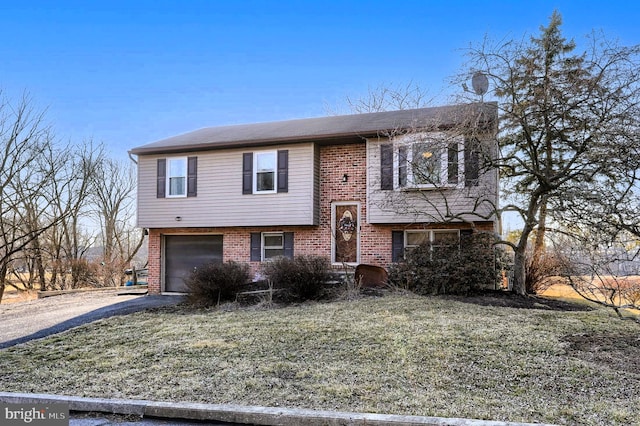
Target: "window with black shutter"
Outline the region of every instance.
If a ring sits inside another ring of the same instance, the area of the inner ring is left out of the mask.
[[[177,157],[173,158],[163,158],[157,160],[157,183],[156,194],[157,198],[164,198],[195,197],[197,194],[197,157]]]
[[[392,262],[401,262],[404,258],[404,231],[392,231]]]
[[[284,193],[288,192],[288,150],[280,150],[276,151],[264,151],[243,153],[242,180],[242,194],[257,194]]]
[[[294,232],[276,232],[258,232],[250,234],[250,261],[265,261],[283,256],[289,258],[293,258],[294,254]]]
[[[288,150],[278,150],[277,153],[277,193],[284,193],[288,192]]]
[[[188,163],[187,168],[187,197],[196,197],[197,193],[197,157],[188,157],[187,162]]]
[[[157,198],[165,198],[166,194],[166,159],[157,159]]]
[[[380,147],[380,156],[381,178],[381,190],[393,190],[393,144],[381,144]]]
[[[475,138],[465,138],[464,147],[464,160],[465,182],[465,187],[475,186],[479,185],[480,154],[479,149],[479,141]]]

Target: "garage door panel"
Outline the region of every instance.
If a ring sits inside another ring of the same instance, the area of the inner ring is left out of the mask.
[[[223,239],[222,235],[167,235],[165,238],[165,291],[172,292],[184,292],[189,291],[183,281],[193,270],[209,262],[222,262],[223,248]]]

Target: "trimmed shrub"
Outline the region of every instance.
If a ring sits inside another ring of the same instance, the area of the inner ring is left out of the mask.
[[[273,285],[273,288],[278,290],[274,297],[278,300],[285,302],[297,302],[309,300],[317,300],[322,299],[327,282],[333,279],[333,275],[330,271],[330,263],[328,259],[320,256],[304,255],[299,255],[292,258],[280,257],[268,262],[263,265],[263,273]]]
[[[237,292],[250,281],[250,268],[248,264],[231,261],[224,263],[209,263],[201,267],[194,270],[185,281],[185,283],[190,292],[188,296],[188,302],[195,305],[206,306],[214,306],[221,302],[234,300]]]
[[[423,244],[408,251],[405,256],[405,260],[390,267],[389,272],[389,280],[392,285],[423,295],[449,294],[464,295],[486,289],[494,289],[500,278],[500,263],[496,260],[495,238],[490,233],[476,233],[469,235],[462,235],[459,241],[451,242],[434,246],[429,243]]]

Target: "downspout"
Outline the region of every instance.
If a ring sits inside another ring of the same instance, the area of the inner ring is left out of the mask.
[[[138,163],[138,161],[133,157],[134,153],[133,155],[130,151],[128,151],[128,155],[130,160],[135,164],[137,165]]]

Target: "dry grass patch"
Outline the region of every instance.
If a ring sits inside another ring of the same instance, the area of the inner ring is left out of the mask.
[[[595,306],[595,303],[588,301],[581,296],[568,284],[561,282],[552,285],[540,294],[544,296],[544,297],[567,301],[572,303]],[[638,287],[638,283],[640,277],[623,277],[626,281],[621,280],[621,282],[626,282],[631,286]],[[622,309],[623,312],[631,316],[640,317],[640,310],[632,309]],[[621,306],[629,301],[619,301]],[[597,299],[605,301],[603,297],[597,297]]]
[[[271,310],[191,310],[179,307],[108,319],[46,339],[5,350],[0,358],[0,380],[4,391],[59,393],[85,396],[297,407],[320,409],[569,424],[634,424],[640,416],[640,370],[626,360],[640,359],[640,328],[634,323],[615,320],[607,310],[560,311],[483,306],[450,299],[397,295],[325,304],[310,304]],[[590,356],[592,343],[606,338],[612,343],[621,338],[627,344],[601,348],[600,356]],[[626,361],[609,362],[607,354]],[[593,342],[580,338],[597,336]]]

